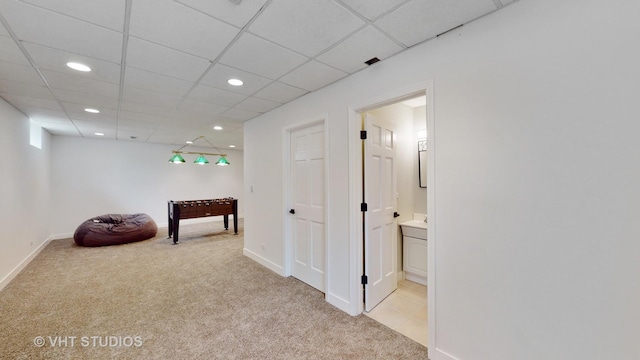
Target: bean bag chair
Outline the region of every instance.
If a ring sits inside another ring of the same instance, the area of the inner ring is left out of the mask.
[[[123,244],[145,240],[154,237],[157,232],[157,226],[153,219],[146,214],[140,213],[135,214],[108,214],[95,217],[87,220],[80,225],[76,230],[74,234],[74,240],[77,245],[81,246],[92,247]]]

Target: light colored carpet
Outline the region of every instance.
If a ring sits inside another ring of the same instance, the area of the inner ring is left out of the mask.
[[[352,317],[324,301],[322,293],[293,278],[283,278],[242,255],[242,231],[235,237],[232,230],[224,231],[221,221],[198,224],[181,224],[179,245],[173,246],[162,228],[155,238],[137,243],[99,248],[77,247],[72,239],[52,241],[15,279],[0,292],[0,359],[6,359],[257,359],[427,359],[426,348],[365,316]]]

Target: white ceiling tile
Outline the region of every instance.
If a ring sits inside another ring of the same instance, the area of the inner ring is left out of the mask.
[[[147,115],[156,115],[165,116],[169,115],[173,108],[168,106],[161,106],[143,103],[134,102],[130,101],[123,100],[121,103],[120,109],[126,111],[135,113],[139,113]]]
[[[47,70],[40,70],[50,86],[55,90],[65,90],[114,98],[118,98],[119,94],[119,84],[97,80],[80,73],[76,74],[68,74]]]
[[[259,113],[263,113],[271,110],[283,104],[279,103],[255,98],[251,97],[246,99],[237,105],[236,106],[237,109],[250,111]]]
[[[84,111],[88,106],[82,104],[66,102],[62,102],[61,104],[64,109],[69,116],[73,119],[80,119],[88,121],[101,121],[101,119],[111,119],[115,120],[117,117],[117,108],[99,107],[100,113],[97,114]]]
[[[37,108],[25,107],[21,107],[21,111],[27,115],[31,119],[42,125],[49,123],[59,123],[70,124],[69,119],[66,113],[60,109],[61,110],[56,110]]]
[[[248,120],[260,115],[260,113],[234,108],[232,108],[225,112],[223,115],[234,119],[243,120]]]
[[[271,79],[276,79],[305,62],[307,58],[277,45],[257,37],[248,33],[244,33],[240,38],[228,51],[220,60],[221,63],[237,68]]]
[[[189,93],[188,99],[211,103],[224,106],[229,107],[233,106],[241,101],[247,97],[246,95],[242,94],[234,93],[220,89],[204,85],[198,85]]]
[[[216,64],[202,79],[199,83],[243,94],[250,95],[272,82],[272,80],[228,66],[220,64]],[[239,79],[245,83],[241,86],[235,86],[229,85],[227,81],[232,78]]]
[[[412,46],[423,41],[490,12],[496,10],[496,6],[492,0],[460,0],[456,1],[440,0],[414,0],[375,22],[381,29],[407,46]]]
[[[340,0],[345,4],[362,15],[367,19],[372,20],[378,17],[384,13],[401,4],[407,2],[407,0],[386,0],[382,1],[360,0]]]
[[[332,1],[302,0],[279,0],[271,3],[249,28],[250,32],[308,56],[313,57],[365,24],[362,20],[343,7]]]
[[[3,49],[0,53],[0,61],[3,61],[15,63],[27,66],[30,66],[30,64],[25,56],[20,49],[13,40],[12,38],[5,36],[0,36],[0,49]]]
[[[37,98],[33,96],[26,96],[11,94],[4,93],[0,96],[13,105],[19,108],[25,107],[28,108],[36,108],[52,110],[63,110],[60,106],[52,97],[46,98]]]
[[[352,73],[367,66],[364,62],[374,57],[376,57],[382,60],[391,56],[403,50],[403,48],[391,40],[372,26],[368,26],[350,38],[315,59],[349,73]]]
[[[214,60],[238,33],[239,29],[183,5],[170,0],[135,0],[132,5],[131,19],[129,31],[131,35],[151,41],[165,46],[207,59]]]
[[[178,108],[184,110],[194,113],[205,114],[212,116],[216,115],[221,114],[229,108],[224,106],[219,105],[190,99],[187,99],[182,102]]]
[[[127,87],[132,87],[151,90],[175,96],[184,96],[189,91],[192,86],[192,82],[180,79],[138,69],[131,67],[126,68],[124,84]]]
[[[127,141],[139,141],[143,142],[147,140],[151,136],[155,133],[155,128],[133,128],[118,126],[117,129],[117,139]]]
[[[10,35],[9,33],[2,23],[0,23],[0,36],[10,37]]]
[[[255,94],[253,95],[258,98],[269,100],[281,103],[285,103],[290,101],[308,92],[308,91],[285,84],[278,82],[274,82],[272,83]]]
[[[55,90],[57,97],[63,102],[75,103],[81,105],[85,107],[104,108],[118,109],[118,98],[116,98],[101,96],[80,92],[64,90]]]
[[[0,80],[8,80],[25,83],[37,85],[45,85],[44,83],[38,74],[31,66],[27,66],[8,62],[0,61]]]
[[[47,87],[43,85],[36,85],[27,83],[17,82],[9,80],[0,80],[0,93],[7,93],[24,96],[32,96],[42,98],[51,98],[51,93]]]
[[[162,123],[170,120],[170,118],[162,115],[146,114],[120,110],[119,115],[119,121],[138,121],[149,122]]]
[[[168,76],[186,80],[194,81],[200,77],[211,63],[204,59],[139,39],[131,36],[128,43],[127,58],[127,66]]]
[[[0,11],[8,21],[9,25],[20,40],[97,58],[119,63],[121,59],[122,43],[122,33],[83,21],[20,2],[12,1],[0,1]],[[55,29],[55,31],[43,30],[45,29]]]
[[[125,87],[123,90],[123,100],[134,102],[149,104],[172,109],[176,107],[181,102],[182,98],[170,95],[149,90],[131,87]]]
[[[178,2],[191,7],[212,16],[229,23],[239,28],[244,27],[248,22],[263,6],[268,0],[250,0],[244,1],[237,5],[228,0],[175,0]]]
[[[341,71],[315,61],[310,61],[297,69],[282,77],[280,81],[309,91],[313,91],[347,76],[347,73]]]
[[[52,70],[61,73],[114,83],[118,84],[120,80],[120,65],[116,63],[89,57],[68,52],[35,44],[25,43],[24,46],[38,68],[48,70]],[[89,72],[81,72],[71,69],[65,65],[69,62],[77,62],[82,63],[93,69]]]
[[[124,27],[125,1],[101,0],[68,0],[62,1],[40,0],[22,0],[22,1],[60,13],[121,32]]]

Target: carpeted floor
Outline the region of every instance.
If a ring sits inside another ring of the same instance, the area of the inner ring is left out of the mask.
[[[131,359],[427,359],[426,348],[365,316],[352,317],[324,301],[322,293],[293,278],[283,278],[242,255],[242,232],[234,237],[232,230],[224,231],[221,222],[181,225],[180,244],[173,247],[163,228],[154,239],[130,244],[97,248],[76,247],[72,239],[52,241],[15,279],[0,292],[0,359],[99,359],[108,358]]]

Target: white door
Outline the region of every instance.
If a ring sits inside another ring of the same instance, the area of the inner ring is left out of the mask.
[[[293,247],[292,275],[319,290],[325,293],[325,162],[324,125],[317,125],[291,132],[291,191],[290,195],[291,203],[290,215],[292,218],[290,222]]]
[[[369,311],[397,288],[397,222],[395,216],[397,209],[396,166],[395,154],[396,150],[396,133],[393,125],[375,118],[366,113],[364,124],[367,132],[364,149],[364,201],[367,205],[364,218],[365,224],[365,273],[367,280],[365,287],[365,310]]]

